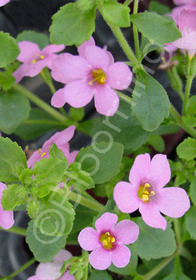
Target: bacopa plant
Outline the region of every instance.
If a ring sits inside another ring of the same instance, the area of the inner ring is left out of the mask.
[[[0,30],[0,230],[22,235],[34,257],[17,270],[8,275],[0,275],[0,279],[11,279],[22,271],[36,262],[39,262],[33,275],[28,275],[29,280],[91,280],[132,279],[137,280],[164,279],[195,279],[196,179],[195,159],[196,155],[196,102],[193,83],[196,72],[196,1],[174,1],[172,10],[157,1],[150,1],[148,10],[140,12],[138,0],[133,0],[133,8],[129,8],[132,1],[102,0],[79,0],[63,5],[52,17],[48,35],[24,29],[15,39],[8,33]],[[113,55],[110,46],[97,43],[95,19],[100,14],[124,53],[125,60],[119,61],[120,55]],[[181,108],[177,110],[174,104],[170,102],[167,90],[155,77],[154,73],[158,68],[172,88],[174,97],[180,100]],[[42,83],[47,86],[47,102],[28,88],[28,81],[36,80],[38,75],[42,78]],[[19,228],[15,221],[15,214],[18,210],[26,212],[29,218],[27,229]],[[28,142],[29,146],[22,147],[10,138],[10,134]],[[0,7],[7,5],[12,10],[13,1],[0,1]],[[74,148],[74,141],[85,138],[89,140],[82,141],[80,147]],[[154,54],[157,61],[146,64]],[[133,34],[133,41],[128,40],[126,34]],[[36,141],[39,136],[43,144],[38,146]],[[93,113],[89,118],[88,107],[92,108]],[[76,46],[73,52],[69,50],[68,46]]]

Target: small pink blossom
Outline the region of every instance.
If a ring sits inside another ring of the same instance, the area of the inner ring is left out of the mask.
[[[8,3],[10,0],[0,0],[0,7],[1,7]]]
[[[69,271],[67,271],[63,274],[62,278],[60,271],[65,261],[72,257],[71,252],[70,254],[67,250],[61,249],[58,254],[54,257],[52,262],[44,263],[40,263],[37,268],[35,276],[32,276],[27,279],[28,280],[74,280],[75,278],[73,275],[69,274]]]
[[[54,53],[62,51],[65,47],[64,45],[50,45],[46,46],[42,51],[38,46],[38,45],[32,42],[27,41],[23,41],[18,43],[18,45],[20,49],[20,53],[16,60],[18,60],[23,63],[13,74],[16,80],[17,84],[24,76],[28,76],[33,77],[39,74],[41,70],[45,67],[47,67],[51,69],[51,67],[53,60],[58,56]]]
[[[3,192],[7,187],[5,184],[0,182],[0,226],[5,229],[8,229],[12,227],[14,223],[13,211],[7,211],[3,210],[3,208],[1,204],[1,199]]]
[[[196,9],[183,9],[180,13],[178,19],[179,30],[181,31],[182,37],[179,39],[171,43],[174,46],[183,50],[186,50],[191,56],[195,54],[196,52]]]
[[[118,216],[107,212],[102,215],[95,223],[96,230],[91,227],[87,227],[81,231],[78,237],[78,241],[80,245],[83,249],[88,251],[92,251],[89,256],[89,261],[92,266],[96,269],[101,270],[105,270],[111,265],[111,261],[116,267],[125,267],[129,262],[131,255],[130,249],[125,246],[136,241],[139,235],[139,229],[138,225],[133,222],[129,220],[123,220],[116,224],[118,220]]]
[[[185,189],[174,187],[162,188],[170,181],[171,173],[169,163],[166,156],[161,154],[155,155],[151,161],[150,155],[146,153],[137,156],[130,171],[129,178],[130,183],[122,181],[117,184],[114,189],[114,199],[119,209],[125,213],[131,213],[139,209],[140,212],[145,223],[150,226],[156,228],[166,229],[167,225],[167,221],[160,213],[160,212],[170,217],[177,218],[182,217],[190,207],[190,201]]]
[[[61,54],[54,62],[52,66],[52,71],[51,73],[53,78],[58,81],[67,84],[64,88],[57,91],[52,97],[51,104],[55,107],[62,107],[66,102],[76,108],[82,107],[89,103],[94,98],[96,111],[107,116],[112,116],[117,111],[119,104],[119,98],[115,90],[124,90],[130,85],[132,78],[132,73],[127,65],[122,62],[115,62],[111,54],[107,51],[95,45],[94,40],[91,38],[88,42],[84,42],[78,49],[79,55]]]
[[[60,132],[55,133],[52,137],[43,144],[42,148],[34,152],[28,160],[27,162],[28,168],[33,168],[35,163],[36,162],[40,160],[41,158],[46,157],[44,158],[49,158],[49,151],[53,143],[54,143],[57,145],[58,149],[61,149],[65,156],[68,161],[69,164],[74,162],[75,158],[77,154],[77,151],[73,151],[71,154],[69,151],[69,145],[68,141],[73,137],[75,129],[75,126],[72,125],[66,129]]]

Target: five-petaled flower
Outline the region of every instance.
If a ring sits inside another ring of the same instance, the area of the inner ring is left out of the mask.
[[[46,157],[44,158],[49,158],[49,151],[53,143],[55,143],[60,151],[61,149],[65,156],[65,157],[68,161],[69,164],[74,162],[76,156],[78,152],[78,151],[69,152],[69,145],[68,141],[73,137],[75,129],[75,126],[72,125],[66,129],[60,132],[55,133],[52,137],[43,144],[42,148],[34,152],[30,157],[27,162],[28,168],[33,168],[35,163],[36,162],[40,160],[41,158]]]
[[[129,248],[125,246],[136,241],[138,237],[139,233],[139,229],[138,225],[128,219],[120,221],[117,225],[118,217],[116,214],[108,213],[108,212],[103,214],[100,218],[96,220],[95,225],[96,230],[91,227],[84,228],[80,233],[78,237],[79,244],[83,249],[88,251],[92,251],[89,256],[89,261],[92,266],[96,269],[101,270],[105,270],[111,265],[111,261],[116,267],[125,267],[129,262],[131,255]]]
[[[38,45],[32,42],[26,41],[22,41],[18,43],[18,45],[20,49],[20,53],[18,57],[17,56],[17,60],[23,63],[13,74],[16,80],[17,84],[24,76],[28,76],[33,77],[39,74],[44,67],[47,67],[51,69],[51,67],[53,60],[58,56],[54,53],[62,51],[65,47],[64,45],[50,45],[46,46],[42,51],[38,46]]]
[[[67,85],[64,88],[57,91],[53,96],[50,103],[55,107],[62,107],[66,102],[76,108],[82,107],[89,103],[94,96],[95,106],[96,110],[101,114],[108,116],[112,115],[117,111],[119,104],[119,98],[115,90],[124,90],[130,85],[132,78],[132,72],[126,64],[122,62],[115,62],[111,54],[107,51],[95,45],[94,40],[91,38],[88,42],[84,42],[78,49],[79,55],[63,54],[59,55],[52,65],[52,71],[51,73],[54,79]]]
[[[2,206],[1,203],[1,199],[3,192],[7,187],[4,183],[0,182],[0,226],[5,229],[8,229],[12,227],[14,223],[13,211],[5,211]]]
[[[114,199],[119,209],[125,213],[131,213],[135,211],[139,208],[139,210],[145,223],[150,226],[156,228],[166,229],[167,225],[167,221],[160,213],[160,212],[166,215],[174,218],[178,218],[184,215],[186,211],[190,208],[190,200],[185,190],[178,187],[171,187],[163,188],[170,180],[171,173],[169,163],[166,156],[161,154],[155,155],[151,161],[150,155],[146,153],[137,156],[130,171],[129,178],[130,183],[124,181],[117,183],[114,189]]]
[[[27,280],[73,280],[76,278],[71,274],[69,274],[69,271],[67,271],[62,275],[61,275],[60,271],[65,261],[72,257],[71,253],[67,251],[68,250],[61,249],[57,255],[53,258],[53,261],[46,263],[40,263],[37,268],[36,270],[36,274],[35,275],[28,278]]]

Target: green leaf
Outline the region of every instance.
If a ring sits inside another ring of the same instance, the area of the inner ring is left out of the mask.
[[[133,250],[132,249],[132,245],[130,245],[128,246],[131,252],[131,257],[129,262],[128,265],[122,268],[118,268],[112,264],[108,269],[113,272],[117,273],[121,275],[134,275],[134,274],[136,271],[137,266],[138,262],[138,257],[135,251]]]
[[[58,183],[62,181],[63,176],[68,164],[67,160],[66,159],[62,160],[53,158],[46,159],[48,158],[42,158],[41,160],[35,163],[33,170],[34,176],[35,174],[35,178],[34,180],[35,184],[39,185],[39,189],[42,185],[49,185],[54,186],[58,185]]]
[[[80,126],[84,132],[91,136],[94,140],[98,142],[103,141],[107,141],[113,138],[114,141],[123,144],[125,149],[125,153],[128,154],[136,150],[146,142],[150,132],[143,130],[139,123],[132,115],[132,111],[130,105],[124,101],[120,100],[120,105],[117,111],[114,116],[110,117],[101,117],[89,120],[81,123]]]
[[[138,217],[138,223],[137,223],[140,229],[139,237],[136,242],[132,245],[137,254],[142,258],[146,259],[147,260],[153,259],[170,256],[171,255],[175,252],[176,248],[176,244],[175,237],[173,230],[171,228],[170,224],[167,225],[167,229],[164,231],[161,229],[157,229],[150,227],[144,223],[142,219]]]
[[[163,152],[165,148],[165,144],[163,138],[159,135],[155,135],[151,134],[148,138],[148,142],[150,146],[151,145],[157,152]]]
[[[196,239],[196,206],[192,206],[188,212],[186,213],[185,217],[185,221],[187,229],[190,234],[192,238],[192,239]]]
[[[170,102],[168,98],[167,94],[163,87],[157,81],[144,71],[139,71],[136,76],[136,85],[133,92],[133,99],[132,106],[133,114],[141,124],[144,129],[148,131],[152,131],[158,128],[160,124],[165,118],[169,116],[169,112]]]
[[[53,44],[65,44],[66,46],[75,44],[77,46],[82,44],[85,40],[89,40],[90,36],[91,36],[95,29],[95,9],[88,11],[82,11],[77,7],[77,3],[70,3],[60,8],[60,9],[52,18],[52,24],[50,27],[50,39]]]
[[[12,85],[15,83],[15,79],[9,72],[5,71],[0,71],[0,87],[1,87],[5,90],[7,90],[12,87]]]
[[[0,137],[0,181],[5,182],[11,182],[18,181],[18,178],[22,170],[27,167],[25,154],[22,150],[21,147],[18,146],[16,142],[12,142],[9,138],[6,138]]]
[[[49,44],[49,39],[47,35],[42,33],[30,30],[26,30],[19,34],[18,33],[17,39],[16,37],[17,42],[24,41],[29,41],[34,43],[38,45],[41,50]]]
[[[92,222],[94,217],[97,216],[97,212],[96,212],[85,207],[81,205],[78,205],[75,211],[76,211],[76,213],[74,223],[72,230],[72,234],[76,232],[78,232],[84,228],[88,226],[92,226]]]
[[[73,186],[75,189],[82,190],[90,189],[95,187],[93,179],[90,177],[89,173],[81,169],[81,164],[77,162],[73,162],[75,163],[70,164],[69,168],[65,173],[68,179],[67,184],[71,187]]]
[[[196,177],[195,177],[192,182],[190,186],[190,197],[194,205],[196,205]]]
[[[84,108],[83,107],[81,108],[77,108],[71,107],[69,111],[70,116],[73,120],[78,121],[82,120],[85,114],[84,112]]]
[[[131,21],[136,25],[138,29],[143,35],[149,39],[154,41],[159,44],[163,45],[164,43],[168,43],[176,40],[180,38],[181,34],[175,23],[172,18],[168,18],[161,16],[156,13],[152,12],[142,12],[144,13],[132,14],[131,17]]]
[[[37,108],[31,108],[29,116],[29,118],[25,120],[18,126],[14,132],[17,135],[21,138],[25,140],[31,140],[36,138],[53,129],[55,129],[59,128],[59,129],[63,128],[56,120],[49,115],[43,111]]]
[[[179,144],[176,150],[179,157],[183,159],[190,160],[195,158],[196,156],[196,140],[190,137],[189,137],[184,140],[184,141]]]
[[[0,130],[7,134],[10,134],[15,131],[15,130],[22,122],[24,120],[28,118],[30,109],[30,105],[28,99],[20,93],[19,92],[12,89],[11,89],[6,92],[1,92],[0,97]]]
[[[44,263],[51,261],[55,255],[57,255],[60,249],[64,247],[66,242],[66,237],[64,236],[51,236],[41,233],[41,232],[35,225],[33,221],[30,221],[28,225],[27,232],[26,241],[29,246],[30,249],[35,257],[39,262]]]
[[[196,114],[196,95],[191,96],[188,100],[187,109],[187,113],[192,115]]]
[[[130,11],[129,7],[126,6],[116,2],[105,2],[101,7],[101,11],[102,15],[106,22],[112,23],[117,25],[120,27],[129,27],[130,25],[130,17],[129,15]]]
[[[88,11],[92,9],[95,5],[95,1],[93,0],[77,0],[77,7],[82,11]]]
[[[49,158],[60,159],[58,160],[66,161],[67,163],[67,159],[66,159],[64,154],[62,150],[60,148],[59,150],[57,146],[54,142],[52,145],[52,146],[49,151]]]
[[[1,199],[1,202],[4,210],[8,210],[6,211],[12,210],[17,206],[24,204],[25,204],[28,198],[26,190],[23,186],[15,184],[10,184],[12,185],[8,185],[8,187],[3,191],[3,195]]]
[[[93,179],[96,184],[98,184],[103,183],[108,181],[116,175],[119,171],[119,169],[123,154],[123,146],[119,143],[111,142],[105,143],[107,142],[103,142],[99,143],[95,142],[92,145],[85,148],[82,148],[79,152],[76,157],[76,161],[80,162],[82,165],[82,169],[89,173]]]
[[[5,33],[1,31],[0,34],[0,67],[4,67],[13,62],[19,54],[20,52],[19,48],[17,44],[16,40],[7,33]]]
[[[172,273],[166,277],[162,279],[165,280],[176,280],[177,278],[176,277],[176,273],[174,272]],[[178,280],[192,280],[190,278],[185,275],[186,274],[181,273],[178,278]]]
[[[147,9],[151,12],[156,12],[161,15],[168,14],[171,12],[171,9],[167,6],[160,3],[156,1],[151,1],[149,4],[149,8]]]
[[[89,279],[90,280],[101,280],[99,279],[104,280],[112,280],[112,276],[108,274],[108,273],[107,271],[103,271],[93,270],[93,271],[90,276]]]
[[[71,203],[69,203],[67,199],[67,195],[65,191],[65,190],[60,189],[57,185],[57,187],[45,197],[39,200],[39,212],[34,220],[35,224],[36,227],[39,228],[42,234],[53,236],[60,236],[67,235],[71,232],[73,225],[74,220],[75,212]]]

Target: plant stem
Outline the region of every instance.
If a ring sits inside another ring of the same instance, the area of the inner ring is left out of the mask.
[[[181,245],[181,236],[179,223],[178,219],[173,219],[175,233],[176,235],[176,242],[178,247],[182,246]]]
[[[171,262],[176,255],[178,255],[179,251],[179,249],[177,249],[171,256],[165,259],[161,262],[155,267],[150,271],[147,274],[143,275],[143,280],[149,280],[151,279],[156,275],[166,266]]]
[[[108,25],[109,25],[111,29],[121,46],[124,52],[128,58],[132,63],[138,65],[136,64],[140,64],[139,63],[131,48],[127,42],[122,32],[118,26],[111,24],[108,23]]]
[[[1,227],[0,226],[0,230],[13,233],[24,236],[26,236],[26,230],[22,228],[16,227],[12,227],[8,229],[5,229]]]
[[[180,256],[181,256],[185,258],[190,262],[193,262],[194,260],[194,258],[191,254],[186,248],[182,246],[180,250]]]
[[[127,0],[122,4],[127,6],[133,2],[133,0],[132,0]]]
[[[21,85],[19,84],[17,84],[13,86],[13,88],[21,93],[25,96],[31,101],[43,110],[52,116],[56,119],[61,123],[62,123],[67,126],[73,124],[67,117],[63,115],[55,109],[53,108],[41,99],[25,88]]]
[[[182,114],[185,115],[187,110],[187,106],[190,93],[192,82],[194,77],[190,75],[188,75],[186,84],[184,97],[183,108]]]
[[[194,138],[196,138],[196,130],[183,121],[180,115],[176,110],[174,106],[171,103],[170,105],[170,113],[176,122],[176,124],[183,128],[186,132]]]
[[[135,51],[137,59],[139,59],[139,54],[140,50],[139,43],[138,31],[136,26],[137,25],[133,24],[133,33],[134,37]],[[137,14],[138,10],[138,8],[139,0],[134,0],[133,14]]]
[[[132,105],[132,101],[131,97],[128,96],[118,91],[117,92],[117,93],[120,98],[121,99],[125,101],[125,102],[130,104],[131,105]]]
[[[94,199],[93,198],[91,199],[81,196],[79,193],[77,193],[70,191],[68,194],[68,199],[69,199],[88,208],[100,213],[101,212],[104,210],[104,205],[103,205]]]
[[[31,258],[31,260],[27,262],[17,270],[9,275],[8,276],[0,277],[0,280],[10,280],[20,273],[21,272],[33,264],[36,260],[34,257],[32,260]]]

